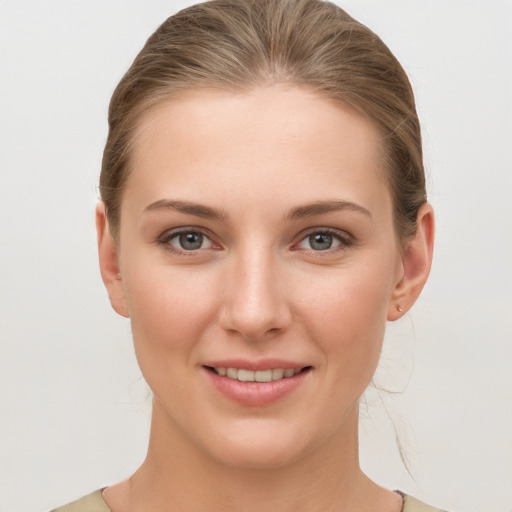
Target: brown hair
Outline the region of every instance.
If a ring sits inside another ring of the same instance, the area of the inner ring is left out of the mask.
[[[324,97],[352,107],[372,120],[382,133],[386,152],[385,164],[394,206],[395,231],[402,240],[415,232],[417,212],[426,199],[420,128],[412,89],[403,68],[381,39],[334,4],[318,0],[214,0],[187,8],[166,20],[148,40],[115,90],[109,108],[109,133],[104,152],[100,181],[100,195],[106,206],[112,233],[116,237],[120,220],[120,203],[130,170],[130,144],[142,116],[163,101],[191,89],[208,88],[243,91],[275,83],[288,83],[310,87]]]

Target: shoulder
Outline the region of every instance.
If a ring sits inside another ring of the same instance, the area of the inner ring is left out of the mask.
[[[102,488],[73,502],[53,510],[52,512],[111,512],[102,497]],[[403,494],[404,502],[403,512],[447,512],[434,507],[429,506],[413,497]]]
[[[402,494],[404,500],[404,504],[402,512],[447,512],[435,507],[430,506],[420,501],[415,498],[408,495]]]
[[[102,497],[102,488],[96,491],[68,504],[53,510],[52,512],[111,512]]]

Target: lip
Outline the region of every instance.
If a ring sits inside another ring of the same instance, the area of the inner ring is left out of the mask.
[[[252,361],[239,359],[225,359],[223,360],[218,360],[205,362],[203,365],[209,367],[222,367],[229,368],[227,367],[256,371],[262,371],[275,368],[290,369],[301,369],[311,365],[298,362],[294,362],[278,359],[265,359]]]
[[[203,373],[208,380],[219,393],[230,400],[246,406],[256,407],[269,405],[278,401],[289,395],[303,383],[311,371],[311,366],[293,363],[288,361],[266,359],[268,360],[261,361],[226,360],[211,362],[202,367]],[[243,382],[219,375],[210,369],[214,367],[229,367],[256,371],[274,368],[293,369],[305,369],[299,373],[291,377],[269,382]]]

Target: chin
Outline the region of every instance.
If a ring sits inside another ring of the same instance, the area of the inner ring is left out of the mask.
[[[307,453],[314,449],[315,442],[312,438],[307,443],[308,436],[303,433],[275,424],[275,422],[247,420],[238,428],[227,431],[217,436],[214,443],[209,440],[209,450],[214,459],[227,466],[252,470],[265,470],[278,469],[290,465],[304,457]]]
[[[217,461],[226,466],[242,469],[253,470],[269,470],[282,468],[291,465],[300,458],[301,450],[297,450],[297,447],[288,447],[265,444],[263,447],[259,443],[245,444],[242,446],[232,444],[220,454],[217,449],[214,455]]]

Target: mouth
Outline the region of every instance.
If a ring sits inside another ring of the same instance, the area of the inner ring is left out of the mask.
[[[248,382],[263,383],[277,381],[290,378],[303,372],[310,370],[312,366],[308,366],[300,368],[271,368],[264,370],[257,370],[255,371],[241,368],[229,367],[213,367],[205,366],[208,370],[220,376],[241,382]]]
[[[293,394],[296,389],[302,388],[313,368],[312,366],[304,366],[286,361],[275,360],[259,361],[226,360],[213,362],[203,365],[204,374],[209,377],[209,381],[220,394],[232,401],[237,402],[243,406],[263,407],[278,402],[285,397]]]

